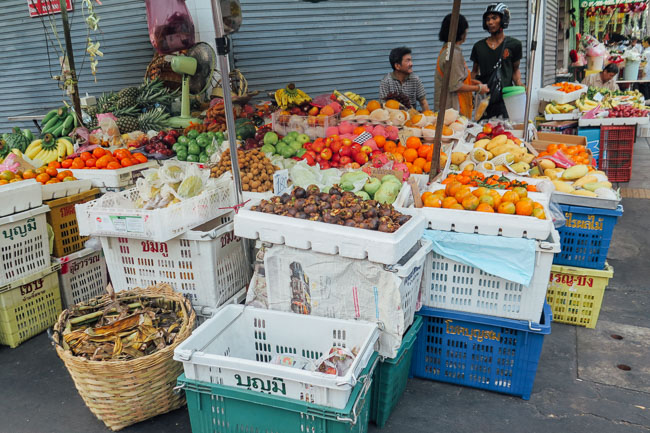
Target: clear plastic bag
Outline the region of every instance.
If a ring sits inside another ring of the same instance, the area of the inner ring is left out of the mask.
[[[146,0],[147,21],[150,39],[151,43],[158,53],[163,54],[170,54],[174,52],[191,48],[195,43],[195,30],[193,22],[184,0]]]
[[[553,222],[555,229],[565,226],[566,222],[566,218],[564,213],[561,208],[558,202],[551,196],[551,197],[547,211]]]

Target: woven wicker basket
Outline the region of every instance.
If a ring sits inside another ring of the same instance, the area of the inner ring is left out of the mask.
[[[162,297],[178,302],[186,314],[180,331],[173,344],[150,355],[127,361],[93,361],[80,357],[73,356],[71,352],[62,348],[59,343],[59,331],[65,324],[66,310],[62,313],[54,327],[53,338],[58,356],[62,359],[72,378],[78,391],[91,412],[109,428],[116,431],[133,424],[176,409],[186,404],[184,395],[172,392],[177,378],[183,371],[182,364],[173,360],[174,348],[191,335],[196,316],[190,302],[179,293],[174,292],[169,285],[161,284],[145,289],[137,289],[119,292],[116,297],[139,295],[146,297]]]

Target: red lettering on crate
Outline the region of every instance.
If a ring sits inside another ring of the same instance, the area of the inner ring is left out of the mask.
[[[221,240],[221,248],[223,248],[233,242],[239,242],[241,238],[237,236],[234,235],[234,230],[233,232],[229,232],[222,235]]]
[[[71,204],[71,205],[63,207],[60,210],[60,216],[63,217],[67,217],[67,216],[75,214],[75,208],[74,204]]]
[[[166,243],[162,242],[146,241],[141,242],[143,252],[161,253],[162,257],[168,257],[168,247]]]
[[[43,285],[43,279],[39,279],[26,284],[20,286],[20,290],[21,296],[24,296],[42,289]]]

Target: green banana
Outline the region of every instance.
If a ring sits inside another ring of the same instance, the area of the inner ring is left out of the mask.
[[[53,109],[47,113],[41,122],[42,125],[47,124],[47,122],[57,115],[58,113],[58,109]]]
[[[72,131],[75,117],[77,117],[73,114],[68,114],[68,115],[63,123],[62,132],[61,130],[60,136],[64,136],[69,134]]]
[[[55,126],[60,120],[58,116],[54,116],[47,121],[47,123],[42,124],[42,126],[41,130],[43,134],[47,133],[48,130],[54,128]]]

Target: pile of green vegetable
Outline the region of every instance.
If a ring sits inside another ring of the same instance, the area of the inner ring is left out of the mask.
[[[200,133],[196,130],[191,130],[185,135],[179,136],[176,142],[172,147],[180,161],[197,162],[205,163],[209,162],[210,156],[216,152],[225,139],[223,132],[206,132]]]

